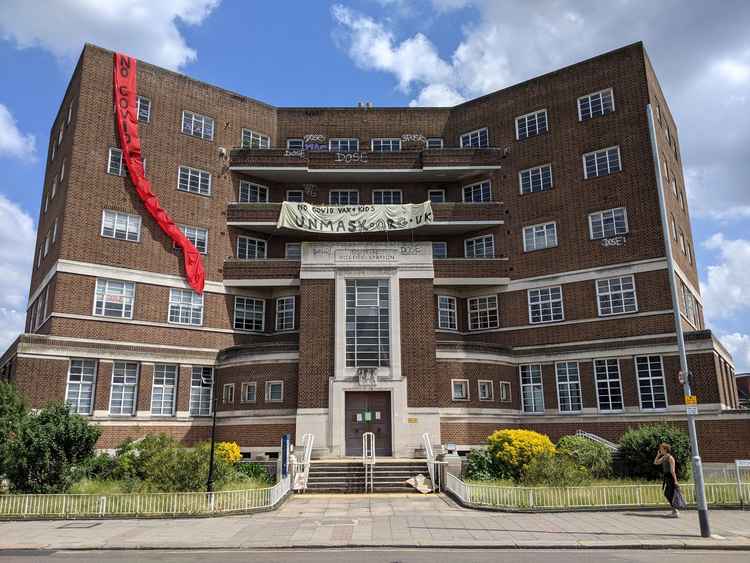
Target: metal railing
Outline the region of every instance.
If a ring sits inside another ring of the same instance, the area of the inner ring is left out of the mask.
[[[290,491],[291,480],[288,476],[268,488],[236,491],[180,493],[126,494],[100,495],[82,494],[10,495],[0,495],[0,518],[34,518],[121,517],[183,516],[219,514],[275,507]]]
[[[302,436],[302,440],[301,444],[302,448],[302,461],[298,461],[294,464],[293,471],[294,475],[293,488],[304,492],[307,488],[310,468],[310,463],[314,440],[314,435],[310,433],[307,433]]]
[[[575,434],[576,436],[583,437],[592,441],[596,442],[605,446],[613,452],[617,451],[620,447],[618,445],[595,434],[591,433],[581,430],[577,430]]]
[[[375,447],[375,436],[373,432],[365,432],[362,436],[362,460],[364,468],[365,492],[374,492],[374,466],[376,462]]]
[[[435,459],[433,450],[430,438],[429,433],[425,432],[422,436],[423,445],[424,445],[425,454],[427,461],[428,470],[433,490],[437,489],[436,484],[436,472]]]

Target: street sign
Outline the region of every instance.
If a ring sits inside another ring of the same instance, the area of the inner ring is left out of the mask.
[[[697,396],[693,395],[686,395],[684,398],[686,406],[687,405],[697,405],[698,403]]]
[[[688,415],[697,415],[698,413],[698,407],[696,406],[687,406],[686,409],[686,411]]]

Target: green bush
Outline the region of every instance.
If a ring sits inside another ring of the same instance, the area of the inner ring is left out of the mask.
[[[657,453],[659,444],[668,443],[671,447],[676,463],[676,472],[679,480],[690,478],[691,467],[690,462],[691,457],[688,434],[677,426],[669,424],[655,424],[627,430],[620,439],[621,472],[625,477],[651,479],[661,479],[662,467],[652,464]]]
[[[493,460],[493,464],[497,467],[497,476],[503,478],[511,478],[516,481],[521,481],[528,465],[534,458],[543,454],[554,454],[556,450],[548,436],[532,431],[520,429],[510,429],[506,430],[498,430],[488,437],[488,451]]]
[[[28,413],[21,396],[14,385],[9,383],[0,382],[0,477],[4,474],[4,460],[7,455],[7,446],[9,442],[16,433],[21,422]]]
[[[559,455],[569,457],[574,463],[585,468],[593,478],[600,479],[604,479],[609,478],[612,474],[612,451],[603,444],[590,440],[581,436],[564,436],[557,442],[557,450]]]
[[[484,481],[485,480],[493,480],[499,477],[498,470],[490,452],[484,449],[471,449],[468,455],[464,472],[465,479]]]
[[[548,453],[543,453],[530,461],[525,470],[522,481],[523,485],[534,486],[543,486],[560,487],[583,486],[591,483],[591,475],[586,468],[576,463],[571,456]]]
[[[256,481],[270,483],[271,479],[266,467],[260,464],[254,463],[239,463],[235,466],[235,470],[240,474],[248,478]]]

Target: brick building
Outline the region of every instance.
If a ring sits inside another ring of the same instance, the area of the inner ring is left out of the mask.
[[[480,443],[496,428],[525,426],[556,437],[581,429],[615,440],[626,428],[664,419],[684,425],[678,358],[647,106],[651,106],[677,272],[681,319],[701,410],[698,424],[705,462],[727,461],[750,454],[750,417],[739,412],[732,358],[704,325],[676,125],[640,42],[450,108],[278,108],[142,62],[138,67],[139,125],[147,174],[164,207],[203,254],[207,283],[202,297],[187,286],[180,253],[144,209],[125,172],[113,115],[112,53],[88,44],[84,49],[51,130],[25,331],[0,360],[3,376],[15,381],[34,407],[62,398],[103,427],[100,447],[114,447],[125,438],[165,431],[189,443],[208,438],[215,388],[219,439],[233,439],[252,455],[277,451],[281,434],[314,433],[317,457],[359,455],[362,431],[375,431],[378,454],[413,458],[426,431],[435,443],[455,443],[461,450]],[[283,201],[328,205],[432,203],[433,221],[413,229],[355,233],[317,233],[276,227]]]

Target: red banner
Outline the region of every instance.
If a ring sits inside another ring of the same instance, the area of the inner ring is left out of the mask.
[[[149,213],[162,229],[182,251],[188,283],[199,294],[204,293],[205,273],[201,256],[193,244],[189,241],[162,207],[157,196],[153,193],[150,182],[145,177],[138,129],[136,59],[115,52],[114,59],[114,95],[116,119],[120,145],[128,173],[138,195]]]

